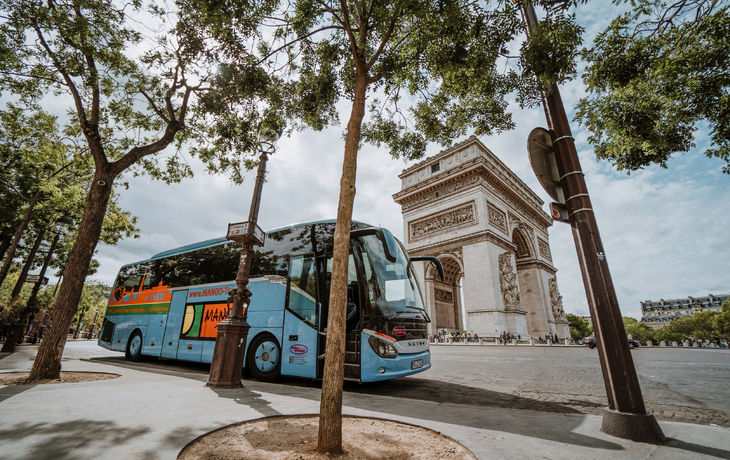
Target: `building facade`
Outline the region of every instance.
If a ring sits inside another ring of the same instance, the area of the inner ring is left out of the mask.
[[[691,317],[697,312],[711,311],[720,312],[721,306],[730,296],[725,294],[714,295],[709,293],[707,297],[689,297],[681,299],[677,299],[667,300],[661,299],[655,302],[650,300],[640,302],[642,311],[642,317],[641,321],[654,329],[657,329],[667,324],[672,320]]]
[[[405,169],[400,176],[403,188],[392,197],[402,207],[405,245],[411,255],[428,255],[438,257],[445,268],[445,280],[440,280],[431,264],[415,263],[432,323],[430,333],[445,329],[473,332],[482,337],[494,337],[503,332],[518,334],[524,339],[549,334],[569,337],[569,329],[558,288],[555,268],[552,264],[547,228],[552,225],[552,218],[542,210],[543,201],[473,135],[467,140]]]

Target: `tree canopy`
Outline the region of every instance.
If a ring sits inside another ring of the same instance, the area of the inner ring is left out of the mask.
[[[620,15],[596,38],[591,49],[583,49],[582,56],[588,65],[583,78],[591,94],[578,104],[576,119],[590,131],[589,142],[594,145],[596,157],[613,162],[618,169],[630,172],[654,164],[664,167],[671,156],[688,151],[696,146],[695,134],[705,122],[710,131],[711,145],[704,153],[709,157],[717,157],[726,163],[722,171],[730,174],[730,67],[727,62],[730,51],[730,4],[716,0],[700,0],[667,2],[663,0],[640,0],[632,2],[631,10]]]
[[[64,129],[69,135],[83,139],[85,156],[92,167],[77,235],[67,261],[54,315],[54,326],[44,340],[31,372],[31,378],[57,378],[67,329],[75,314],[95,248],[102,234],[104,218],[108,211],[115,181],[125,172],[146,173],[169,182],[188,176],[193,172],[178,152],[165,158],[157,155],[171,144],[184,141],[190,114],[197,111],[200,95],[209,89],[207,85],[217,42],[190,25],[194,20],[181,8],[166,10],[155,3],[136,0],[129,4],[83,0],[59,0],[43,3],[20,0],[0,0],[3,22],[0,26],[0,87],[29,105],[53,97],[54,102],[65,103],[70,115]],[[239,37],[253,37],[258,33],[255,26],[268,11],[265,6],[249,4],[244,16],[251,19],[247,25],[240,21]],[[256,101],[238,106],[250,111],[259,110]],[[202,158],[212,162],[216,158]]]
[[[3,234],[14,235],[14,242],[2,256],[4,261],[0,273],[1,285],[13,260],[26,258],[28,251],[18,244],[22,240],[33,241],[39,229],[51,230],[57,217],[65,216],[73,222],[79,222],[83,213],[85,194],[92,180],[93,167],[89,158],[84,155],[84,143],[78,139],[61,133],[57,118],[32,104],[26,108],[9,102],[6,110],[0,110],[0,207],[3,217],[1,230]],[[114,244],[122,238],[136,236],[135,217],[120,208],[117,201],[117,196],[113,191],[109,204],[110,210],[104,218],[101,241],[108,244]],[[64,266],[73,240],[78,230],[78,225],[73,225],[57,249],[52,267],[60,268]],[[35,266],[42,264],[42,257],[36,260]]]

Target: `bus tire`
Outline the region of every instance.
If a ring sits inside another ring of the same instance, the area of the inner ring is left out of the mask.
[[[128,359],[134,362],[139,362],[143,360],[143,356],[141,352],[142,348],[143,340],[141,332],[139,330],[135,330],[130,336],[127,345],[125,356]]]
[[[247,356],[247,369],[256,380],[264,382],[275,382],[280,378],[281,370],[281,362],[282,356],[281,349],[276,339],[272,334],[264,333],[257,336],[250,345]]]

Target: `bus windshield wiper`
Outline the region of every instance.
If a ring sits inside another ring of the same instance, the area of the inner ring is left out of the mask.
[[[410,305],[406,305],[406,308],[413,309],[417,310],[423,313],[424,318],[429,322],[431,322],[430,318],[427,312],[424,308]]]
[[[385,317],[386,322],[387,321],[395,318],[407,312],[403,311],[398,311],[394,313]]]

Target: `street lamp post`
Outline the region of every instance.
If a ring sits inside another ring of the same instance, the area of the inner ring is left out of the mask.
[[[567,117],[557,84],[553,83],[544,93],[543,102],[556,162],[559,184],[562,189],[567,220],[572,228],[597,342],[598,352],[609,406],[603,412],[602,431],[613,436],[640,442],[662,442],[666,439],[654,416],[646,409],[634,364],[632,359],[622,318],[588,191],[584,178]],[[533,5],[528,1],[521,9],[528,28],[528,34],[538,25]]]
[[[258,226],[257,222],[268,155],[274,152],[276,140],[282,135],[280,130],[274,140],[259,140],[261,150],[248,221],[240,223],[228,225],[227,239],[243,243],[236,281],[236,288],[230,291],[229,301],[234,300],[226,319],[218,323],[216,340],[209,378],[207,385],[212,388],[242,388],[241,377],[247,337],[250,326],[247,322],[247,307],[250,302],[251,293],[247,286],[255,245],[263,245],[265,234]]]

